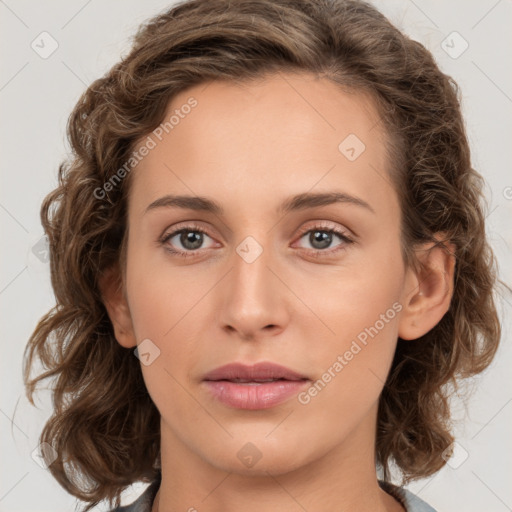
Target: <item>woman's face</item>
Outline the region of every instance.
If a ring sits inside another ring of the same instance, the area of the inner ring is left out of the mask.
[[[366,455],[372,459],[377,404],[400,334],[402,304],[413,291],[415,282],[404,268],[400,248],[400,211],[397,195],[390,182],[386,137],[373,103],[364,95],[344,93],[334,83],[305,74],[280,74],[246,85],[217,81],[193,87],[174,98],[164,119],[171,121],[142,140],[147,153],[133,171],[128,212],[129,231],[126,270],[126,295],[134,338],[120,340],[126,347],[141,343],[143,376],[148,390],[161,415],[162,449],[195,456],[222,470],[240,472],[287,471],[342,449],[348,460]],[[252,364],[268,361],[288,368],[309,380],[265,384],[204,381],[205,374],[228,363]],[[172,196],[201,197],[201,202],[171,201]],[[339,194],[337,201],[321,199],[322,194]],[[172,233],[187,228],[183,235]]]

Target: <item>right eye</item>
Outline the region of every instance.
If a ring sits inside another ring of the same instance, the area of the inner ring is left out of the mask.
[[[164,245],[166,250],[184,257],[193,257],[203,244],[205,235],[210,238],[204,230],[197,226],[186,226],[164,234],[160,241]],[[181,244],[181,247],[175,248],[177,243]],[[173,243],[173,239],[176,239]]]

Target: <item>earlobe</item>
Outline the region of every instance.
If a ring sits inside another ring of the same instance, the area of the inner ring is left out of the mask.
[[[99,286],[103,302],[113,326],[115,337],[119,344],[126,348],[136,347],[136,339],[134,334],[130,311],[124,292],[119,269],[115,266],[104,271],[99,280]]]
[[[419,272],[408,268],[402,298],[403,308],[399,323],[398,336],[405,340],[411,340],[419,338],[428,332],[438,324],[449,309],[453,294],[455,265],[455,247],[453,243],[445,242],[445,247],[432,242],[423,246],[417,253],[417,258],[421,263]],[[441,238],[441,233],[435,236]]]

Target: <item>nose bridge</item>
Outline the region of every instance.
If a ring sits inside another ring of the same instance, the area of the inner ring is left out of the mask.
[[[284,309],[282,285],[271,270],[274,265],[273,260],[274,251],[271,250],[270,233],[265,235],[247,236],[236,246],[233,256],[233,266],[227,277],[228,283],[224,305],[224,310],[221,314],[221,321],[238,331],[245,337],[253,336],[262,329],[270,325],[282,327],[285,319],[283,315]]]
[[[270,296],[269,291],[273,286],[271,282],[273,276],[268,267],[272,265],[272,252],[270,246],[270,236],[256,235],[258,239],[254,236],[248,235],[236,246],[233,264],[232,280],[234,281],[234,291],[240,303],[246,302],[253,303],[253,307],[259,304],[261,309]]]

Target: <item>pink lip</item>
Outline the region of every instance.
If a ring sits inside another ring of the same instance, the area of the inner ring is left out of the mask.
[[[285,367],[270,362],[263,362],[250,366],[238,363],[232,363],[215,369],[204,376],[203,381],[207,388],[216,399],[229,406],[244,409],[263,409],[272,407],[295,395],[310,381],[307,377]],[[277,379],[271,382],[257,382],[269,379]],[[236,382],[241,380],[246,382]]]
[[[269,362],[261,362],[253,365],[247,365],[240,363],[231,363],[217,368],[209,372],[203,376],[203,380],[213,381],[222,380],[232,380],[236,379],[255,380],[277,379],[298,380],[309,378],[283,366]]]

